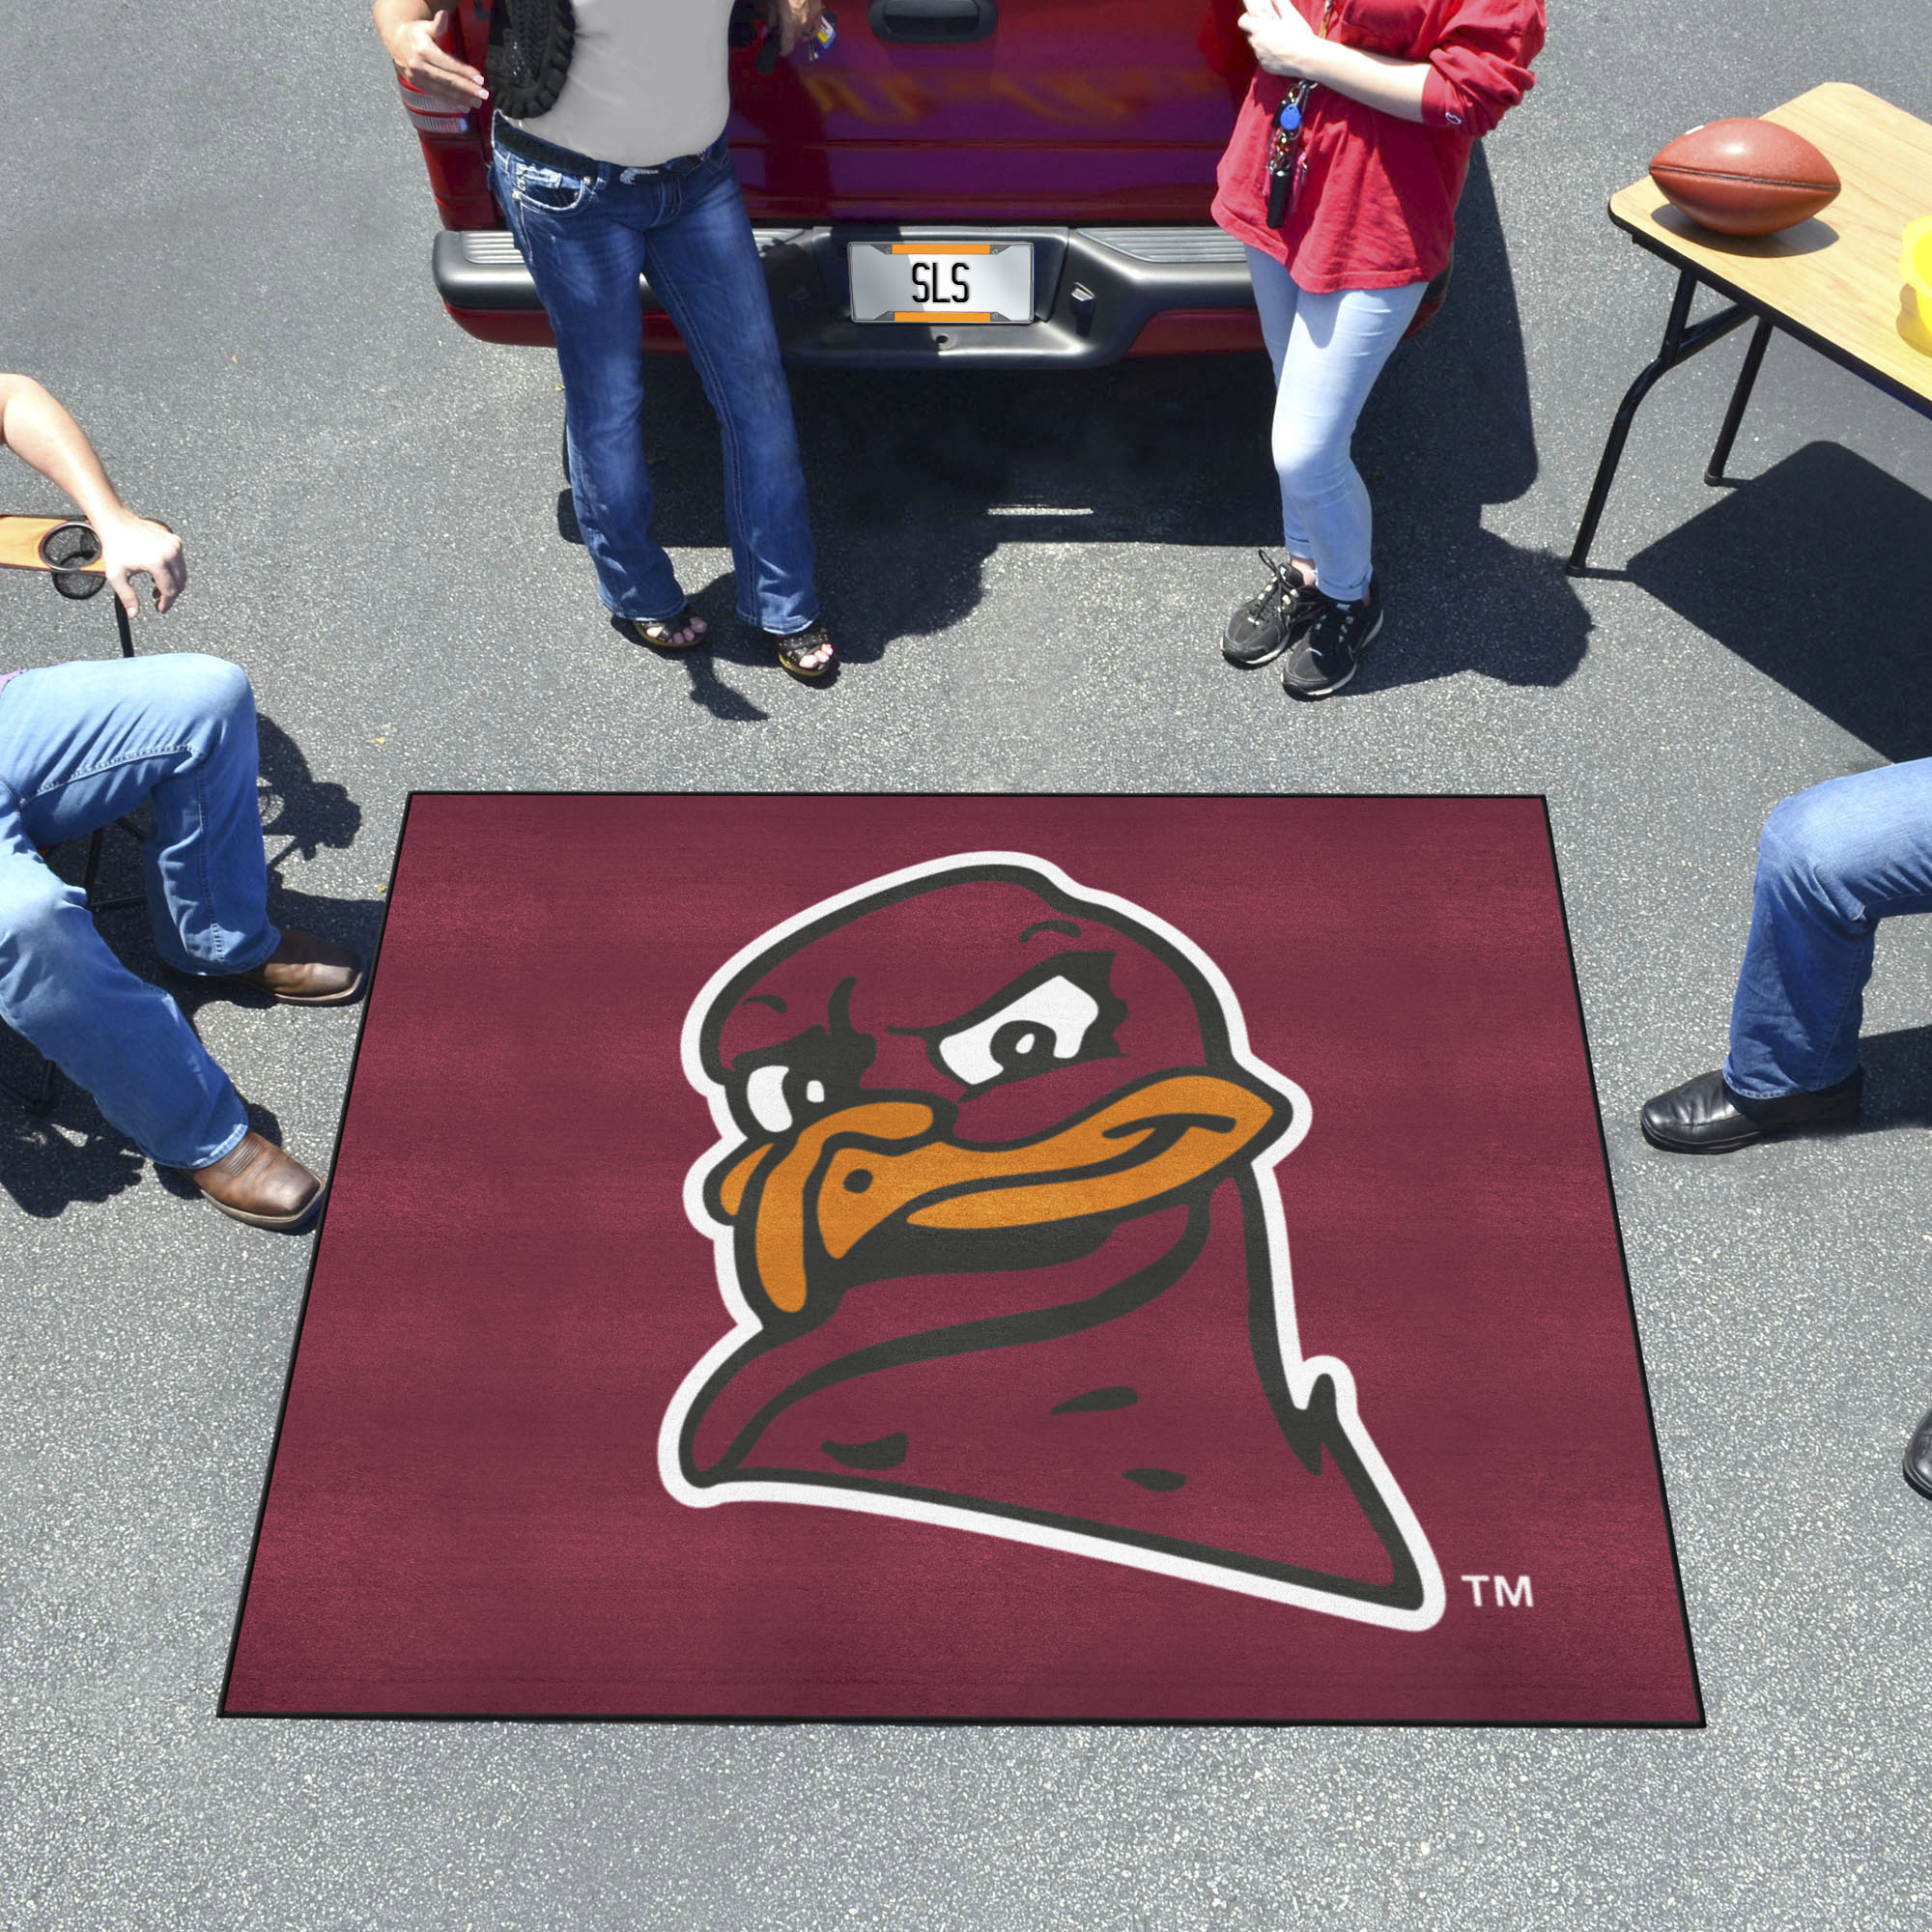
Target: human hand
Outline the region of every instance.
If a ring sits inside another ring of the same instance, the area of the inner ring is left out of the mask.
[[[770,25],[780,35],[780,55],[789,55],[802,40],[807,40],[816,32],[824,12],[823,0],[768,0]]]
[[[385,19],[385,9],[377,7],[377,23],[384,46],[401,79],[434,100],[465,110],[477,106],[487,96],[485,76],[436,43],[437,19]]]
[[[166,612],[185,587],[187,579],[182,541],[163,525],[125,512],[95,521],[101,541],[103,573],[129,617],[139,613],[139,598],[130,579],[136,575],[147,575],[153,582],[156,611]]]
[[[1249,0],[1248,10],[1240,15],[1237,25],[1248,39],[1259,65],[1269,73],[1292,78],[1313,78],[1324,43],[1289,0]]]

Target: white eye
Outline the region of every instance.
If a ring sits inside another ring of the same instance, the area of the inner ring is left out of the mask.
[[[809,1103],[814,1106],[822,1105],[826,1098],[826,1090],[822,1081],[813,1078],[806,1087],[806,1097]]]
[[[1021,1059],[1038,1050],[1038,1032],[1050,1033],[1053,1058],[1069,1062],[1078,1055],[1089,1029],[1101,1011],[1095,997],[1065,976],[1058,976],[1035,987],[1001,1010],[936,1043],[939,1059],[953,1075],[969,1087],[984,1084],[1010,1070],[993,1049],[1001,1031],[1019,1023],[1034,1027],[1008,1045],[1009,1054]]]
[[[747,1105],[759,1125],[773,1133],[782,1132],[792,1124],[792,1117],[783,1093],[787,1067],[780,1064],[768,1064],[755,1068],[748,1078],[745,1091]]]

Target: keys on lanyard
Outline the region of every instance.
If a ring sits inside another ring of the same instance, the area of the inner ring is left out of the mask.
[[[1291,84],[1275,116],[1266,157],[1266,226],[1278,229],[1286,219],[1293,188],[1297,151],[1308,100],[1316,83],[1300,77]],[[1324,0],[1318,32],[1325,38],[1334,7],[1334,0]]]
[[[1305,103],[1314,84],[1303,78],[1292,84],[1276,115],[1267,154],[1267,185],[1266,226],[1279,228],[1286,218],[1293,181],[1295,155],[1303,123]]]

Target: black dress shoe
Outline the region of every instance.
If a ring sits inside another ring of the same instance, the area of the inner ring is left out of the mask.
[[[1903,1473],[1908,1484],[1922,1495],[1932,1500],[1932,1410],[1928,1410],[1918,1423],[1908,1444],[1903,1463]]]
[[[1730,1090],[1719,1070],[1702,1074],[1649,1101],[1640,1114],[1641,1130],[1650,1144],[1669,1151],[1715,1152],[1734,1151],[1775,1133],[1806,1126],[1854,1123],[1859,1115],[1862,1084],[1861,1067],[1844,1081],[1824,1091],[1767,1099],[1741,1097]]]

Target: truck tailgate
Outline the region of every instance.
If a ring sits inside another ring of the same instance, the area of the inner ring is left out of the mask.
[[[734,60],[730,135],[751,213],[758,220],[1203,221],[1212,193],[1213,171],[1252,67],[1236,23],[1241,0],[997,0],[996,25],[986,34],[983,0],[844,0],[835,46],[816,62],[799,56],[761,75],[748,53]]]

